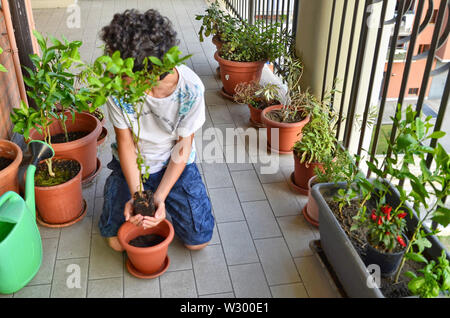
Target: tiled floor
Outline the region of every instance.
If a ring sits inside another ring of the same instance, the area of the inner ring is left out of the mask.
[[[203,250],[194,252],[185,249],[176,237],[169,249],[170,267],[164,275],[152,280],[140,280],[130,275],[124,265],[127,255],[111,251],[99,233],[97,225],[102,208],[103,187],[109,171],[105,166],[111,158],[109,145],[114,138],[112,126],[108,122],[109,136],[107,141],[99,150],[99,157],[103,165],[101,173],[91,186],[83,190],[89,207],[87,216],[80,222],[70,227],[61,229],[40,228],[44,247],[44,260],[40,271],[29,285],[10,297],[260,297],[339,297],[308,246],[310,241],[319,238],[319,232],[308,224],[300,212],[307,201],[306,197],[295,194],[289,189],[286,179],[294,169],[291,155],[279,157],[281,168],[274,174],[261,174],[260,169],[272,155],[264,152],[260,163],[231,163],[229,155],[235,144],[243,143],[244,136],[239,136],[238,141],[214,140],[217,152],[212,156],[223,163],[211,163],[212,158],[202,155],[201,149],[212,145],[200,131],[195,138],[200,152],[199,163],[211,199],[217,224],[211,244]],[[148,9],[155,8],[172,20],[179,35],[181,50],[195,55],[188,63],[202,78],[206,86],[207,120],[204,129],[215,127],[221,129],[238,127],[247,128],[249,114],[246,106],[234,104],[222,98],[218,93],[220,82],[215,76],[216,62],[213,57],[214,48],[209,39],[200,44],[196,35],[200,24],[194,18],[194,14],[203,12],[205,5],[204,0],[167,0],[163,1],[145,0],[78,0],[81,10],[81,29],[68,29],[65,22],[69,15],[65,9],[34,10],[37,30],[59,37],[64,34],[69,39],[78,39],[84,42],[81,52],[84,59],[89,62],[101,52],[97,47],[101,45],[98,35],[99,29],[110,21],[113,14],[128,8]],[[70,277],[75,268],[80,268],[80,288],[69,288]],[[247,146],[248,158],[255,160],[258,154],[253,146]],[[265,149],[265,142],[262,137],[259,148]]]

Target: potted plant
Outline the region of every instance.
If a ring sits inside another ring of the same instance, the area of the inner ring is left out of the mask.
[[[215,53],[215,58],[219,63],[222,82],[224,86],[222,92],[224,95],[231,99],[235,93],[235,89],[238,83],[255,81],[259,83],[264,65],[267,61],[274,61],[279,58],[286,55],[288,36],[285,31],[280,32],[281,25],[279,23],[267,24],[258,19],[253,25],[244,20],[236,28],[233,32],[229,34],[228,41],[224,43],[220,50]]]
[[[280,105],[280,98],[279,87],[275,84],[270,83],[265,85],[258,84],[260,83],[253,81],[249,83],[239,83],[236,88],[236,93],[234,97],[235,102],[248,105],[250,112],[250,121],[254,126],[258,127],[262,127],[261,116],[262,111],[266,108],[273,105]]]
[[[358,172],[350,182],[337,184],[321,184],[313,186],[312,193],[319,206],[321,243],[327,257],[349,297],[401,297],[413,295],[422,287],[426,288],[427,282],[412,272],[411,268],[417,268],[419,262],[430,264],[437,261],[445,249],[436,237],[438,230],[430,230],[423,224],[430,219],[444,227],[450,224],[450,210],[445,207],[443,200],[450,192],[450,181],[449,156],[439,143],[435,149],[425,145],[427,140],[441,138],[445,133],[437,132],[429,134],[429,130],[433,125],[429,123],[430,116],[424,121],[409,105],[402,121],[402,111],[398,112],[393,120],[399,130],[393,141],[389,146],[392,156],[385,156],[381,164],[376,159],[374,163],[366,162],[369,168],[377,177],[368,181],[364,173]],[[370,255],[369,245],[383,257],[390,258],[393,250],[401,252],[400,261],[394,261],[392,268],[384,267],[383,261],[375,261]],[[380,281],[373,283],[373,278],[366,267],[375,265],[381,273]],[[411,189],[392,185],[393,180],[402,180],[409,183]],[[428,155],[434,160],[436,166],[432,172],[426,165]],[[417,163],[422,174],[416,176],[410,172]],[[423,270],[430,273],[432,265]],[[447,284],[442,284],[439,288],[446,288]]]
[[[55,151],[56,157],[63,157],[73,159],[79,162],[82,167],[82,179],[84,184],[90,182],[98,173],[100,169],[100,163],[97,157],[97,141],[102,129],[99,121],[92,115],[81,112],[82,103],[74,86],[76,77],[71,70],[83,65],[78,50],[82,43],[78,41],[69,42],[65,39],[61,41],[53,37],[50,38],[52,45],[48,46],[48,40],[43,38],[38,32],[33,31],[41,49],[41,57],[35,54],[29,55],[34,66],[34,70],[24,67],[30,75],[24,79],[27,86],[31,88],[27,93],[35,102],[38,112],[33,114],[34,118],[39,117],[39,125],[30,130],[28,137],[34,140],[43,140],[52,146]],[[25,111],[21,115],[32,116]]]
[[[168,72],[173,72],[174,68],[191,56],[180,57],[181,53],[177,47],[172,47],[161,60],[155,57],[148,57],[143,61],[144,67],[140,70],[134,70],[134,58],[122,59],[118,50],[110,56],[102,56],[97,59],[92,67],[85,71],[82,77],[90,86],[88,99],[97,101],[100,105],[109,97],[113,98],[116,104],[121,107],[127,119],[136,149],[136,162],[140,175],[139,187],[136,192],[132,193],[133,201],[133,213],[145,216],[153,216],[155,212],[155,207],[152,190],[144,190],[144,183],[149,177],[149,168],[145,163],[140,144],[140,122],[143,112],[143,108],[147,92],[157,85],[161,75]],[[127,263],[127,268],[132,275],[142,278],[153,278],[162,274],[170,264],[167,255],[167,248],[173,238],[174,232],[172,225],[166,220],[155,227],[148,229],[136,226],[129,222],[125,222],[119,230],[118,235],[119,242],[127,252],[129,259]],[[133,245],[132,240],[143,240],[150,235],[159,237],[156,242],[152,239],[149,245]]]

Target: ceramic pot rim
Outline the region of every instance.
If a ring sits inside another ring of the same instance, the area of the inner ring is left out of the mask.
[[[293,123],[283,123],[272,120],[266,117],[266,114],[270,112],[271,111],[280,109],[284,106],[280,104],[281,105],[276,105],[270,106],[266,108],[262,111],[261,117],[262,121],[274,127],[281,128],[287,128],[302,127],[306,125],[310,120],[310,116],[309,115],[301,121]]]
[[[3,139],[1,140],[0,141],[0,145],[3,144],[8,145],[6,146],[11,148],[10,149],[15,151],[15,157],[11,163],[6,167],[0,171],[0,178],[6,175],[10,172],[11,169],[15,169],[18,168],[23,158],[23,154],[21,148],[16,144],[15,143],[8,140]]]
[[[61,188],[69,186],[73,183],[77,182],[79,178],[81,183],[81,177],[83,168],[79,161],[73,159],[62,157],[54,157],[53,156],[52,161],[57,160],[73,161],[75,162],[79,165],[80,169],[78,173],[72,178],[64,183],[52,186],[39,186],[35,185],[35,189],[37,189],[41,191],[52,191],[57,190]],[[43,164],[44,161],[39,162]]]
[[[226,65],[224,66],[241,67],[245,68],[249,67],[253,67],[258,66],[262,64],[264,64],[269,60],[264,60],[248,62],[241,62],[228,60],[221,58],[218,51],[216,51],[214,55],[215,59],[221,64]]]
[[[123,224],[119,230],[118,235],[119,242],[126,251],[135,254],[146,254],[158,251],[167,247],[172,241],[174,237],[174,229],[172,224],[165,218],[158,226],[164,223],[165,225],[169,227],[169,233],[167,237],[160,243],[154,246],[146,247],[135,247],[124,241],[123,235],[121,235],[122,232],[131,227],[137,227],[128,221]]]

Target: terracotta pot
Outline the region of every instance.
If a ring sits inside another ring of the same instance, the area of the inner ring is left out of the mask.
[[[19,189],[18,174],[19,166],[22,161],[23,155],[21,148],[13,142],[6,140],[0,140],[0,157],[3,157],[14,160],[11,164],[2,170],[0,170],[0,196],[9,191],[13,191],[19,194]]]
[[[97,140],[101,133],[102,127],[100,123],[96,117],[87,113],[76,113],[75,118],[75,122],[72,122],[72,117],[70,113],[67,113],[68,120],[67,118],[66,124],[68,132],[85,131],[91,132],[86,136],[77,140],[65,143],[52,144],[56,156],[59,157],[73,159],[79,162],[82,167],[82,179],[85,180],[95,173],[97,168]],[[54,121],[50,127],[50,134],[53,136],[64,132],[59,121]],[[30,138],[34,140],[43,140],[44,138],[37,130],[33,129],[30,133]]]
[[[85,212],[85,208],[82,193],[82,188],[81,179],[83,167],[81,166],[78,174],[70,180],[62,184],[54,186],[46,187],[35,186],[35,194],[36,206],[38,217],[41,221],[40,223],[46,225],[72,225],[74,220],[81,220],[80,216]],[[70,160],[72,159],[60,158],[56,158],[62,160]]]
[[[220,68],[221,79],[223,84],[225,93],[231,95],[235,95],[235,89],[238,84],[243,82],[260,81],[263,68],[266,61],[248,62],[238,62],[226,60],[220,57],[218,52],[216,52],[214,57],[218,61]]]
[[[172,225],[169,221],[165,220],[153,228],[145,229],[141,226],[136,226],[129,222],[125,222],[120,228],[118,232],[118,238],[120,243],[127,253],[129,260],[137,272],[129,272],[134,275],[143,278],[153,278],[162,274],[167,268],[166,264],[168,258],[167,253],[169,244],[171,243],[174,237],[174,230]],[[166,238],[165,240],[159,244],[154,246],[141,248],[132,246],[128,243],[133,239],[142,235],[148,235],[150,234],[156,234]],[[147,275],[152,277],[144,277]]]
[[[274,110],[280,109],[284,106],[280,105],[276,105],[265,108],[261,114],[261,119],[262,123],[266,125],[267,129],[267,140],[268,146],[272,151],[284,154],[292,153],[292,150],[295,143],[302,138],[301,133],[304,126],[309,122],[310,118],[309,116],[299,122],[295,123],[283,123],[272,120],[266,117],[266,114]],[[278,140],[274,139],[274,144],[272,144],[272,132],[275,134],[277,130],[271,131],[273,129],[278,129]]]
[[[212,38],[212,42],[216,47],[217,51],[220,51],[221,47],[222,49],[223,43],[220,39],[218,35],[216,35]]]
[[[261,117],[262,109],[259,109],[254,107],[249,104],[248,107],[250,111],[250,120],[253,125],[260,126],[264,126],[264,125],[261,120]]]
[[[103,115],[103,119],[101,121],[99,120],[102,126],[104,126],[106,123],[106,116],[102,111]],[[91,114],[92,115],[98,119],[95,115],[92,114],[87,111],[83,111],[83,113]]]
[[[102,127],[102,131],[100,135],[97,140],[97,146],[99,146],[103,144],[106,140],[108,135],[108,129],[107,131],[106,127]]]
[[[308,201],[302,212],[306,220],[313,225],[317,227],[319,226],[319,209],[317,203],[313,197],[312,194],[311,188],[316,179],[316,176],[313,176],[308,182]]]
[[[321,168],[324,166],[320,163],[311,163],[309,164],[305,163],[301,163],[299,158],[294,152],[294,180],[293,180],[296,185],[297,186],[307,191],[309,190],[309,180],[315,176],[315,168],[317,167]]]

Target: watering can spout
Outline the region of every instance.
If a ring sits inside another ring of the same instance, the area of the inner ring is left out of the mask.
[[[32,159],[30,164],[27,169],[26,178],[25,189],[26,199],[26,203],[29,209],[35,217],[35,201],[34,182],[34,178],[37,165],[40,161],[52,158],[55,154],[54,151],[50,145],[42,141],[34,140],[29,143],[28,147],[32,155]]]

